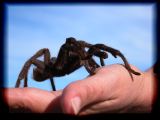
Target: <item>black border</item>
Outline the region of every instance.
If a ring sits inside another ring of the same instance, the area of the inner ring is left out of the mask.
[[[1,28],[0,26],[1,39],[0,42],[1,40],[0,49],[1,60],[0,61],[1,61],[0,68],[1,66],[0,73],[1,73],[0,78],[0,87],[3,88],[4,88],[4,82],[5,84],[4,79],[4,75],[5,71],[4,70],[5,66],[3,65],[5,65],[4,58],[4,54],[5,50],[4,52],[4,47],[5,33],[5,29],[4,31],[5,25],[5,20],[6,16],[5,18],[4,8],[4,4],[0,4],[0,11],[1,19],[0,24]],[[2,107],[2,110],[1,108],[0,112],[5,112],[3,111],[7,112],[8,111],[6,106],[5,106],[3,98],[2,100],[3,96],[3,93],[4,92],[0,91],[0,107]]]
[[[0,3],[0,11],[1,19],[0,23],[1,43],[0,50],[1,60],[0,58],[1,63],[0,67],[1,67],[0,86],[2,89],[5,82],[4,78],[5,70],[5,66],[4,68],[5,62],[5,34],[6,10],[5,5],[8,4],[50,4],[70,4],[74,3],[95,4],[101,4],[105,3],[117,4],[127,4],[136,3],[140,4],[151,3],[155,3],[156,5],[156,24],[155,22],[156,34],[155,32],[156,42],[155,46],[157,49],[156,55],[157,61],[158,61],[156,66],[158,75],[158,79],[160,79],[160,56],[158,52],[159,51],[160,51],[159,45],[160,41],[159,39],[160,39],[158,31],[160,31],[160,25],[159,21],[160,11],[160,4],[155,0],[131,0],[109,0],[105,1],[101,0],[95,1],[91,1],[83,0],[79,1],[65,0],[60,0],[62,1],[56,0],[52,1],[48,0],[40,1],[42,0],[21,0],[23,1],[15,0],[13,1],[9,0],[5,0],[7,1],[3,1],[1,5]],[[121,115],[113,114],[107,114],[93,115],[78,117],[69,115],[55,114],[24,114],[18,115],[20,114],[15,114],[9,113],[8,107],[4,104],[6,102],[2,99],[3,97],[3,93],[1,89],[0,94],[0,113],[7,113],[8,115],[7,117],[18,119],[22,119],[27,118],[25,119],[31,118],[44,119],[50,117],[56,119],[65,119],[69,118],[70,119],[81,118],[94,119],[98,119],[103,117],[108,118],[125,118],[134,119],[141,118],[139,119],[148,118],[154,117],[151,115],[159,115],[154,113],[160,113],[160,107],[159,88],[158,92],[158,96],[156,101],[154,105],[154,108],[151,114],[125,114]],[[158,83],[158,88],[159,86],[159,81]]]
[[[160,46],[160,35],[159,37],[160,32],[159,34],[160,28],[160,21],[159,23],[160,19],[160,5],[158,2],[156,5],[156,15],[157,13],[156,18],[156,24],[155,22],[156,33],[155,38],[156,36],[156,43],[157,43],[155,47],[157,48],[156,55],[157,62],[155,63],[154,67],[154,71],[157,75],[158,80],[157,82],[157,86],[159,89],[157,89],[157,93],[158,93],[155,103],[153,106],[152,114],[153,113],[158,113],[156,114],[160,113],[160,81],[159,82],[160,78],[160,55],[159,53],[160,49],[159,44]]]

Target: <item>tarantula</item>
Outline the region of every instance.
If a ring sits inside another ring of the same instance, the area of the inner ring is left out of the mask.
[[[58,57],[51,57],[50,54],[49,50],[46,48],[41,49],[27,61],[26,62],[23,67],[18,77],[15,88],[20,86],[20,82],[23,78],[24,80],[24,87],[27,87],[27,79],[28,71],[30,67],[32,64],[36,66],[33,70],[33,79],[40,82],[45,80],[50,79],[51,84],[53,91],[56,91],[55,87],[53,77],[57,77],[66,75],[71,73],[81,67],[82,67],[83,65],[90,75],[96,74],[95,73],[96,68],[101,67],[95,61],[92,57],[94,56],[92,55],[99,57],[100,59],[101,66],[105,66],[104,61],[108,56],[107,52],[111,53],[116,59],[117,56],[121,57],[125,65],[124,64],[125,67],[128,71],[132,79],[133,79],[131,72],[132,73],[136,75],[140,75],[141,74],[137,72],[132,69],[131,68],[128,62],[124,56],[121,52],[115,49],[110,47],[103,44],[95,44],[93,45],[81,40],[76,40],[75,38],[71,37],[70,38],[66,38],[66,41],[61,47],[58,54]],[[43,55],[44,55],[44,61],[39,60],[36,58],[38,58]],[[88,50],[85,49],[88,48]]]

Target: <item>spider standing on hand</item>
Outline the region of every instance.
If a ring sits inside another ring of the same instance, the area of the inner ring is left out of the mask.
[[[20,86],[20,82],[23,78],[24,80],[24,87],[27,87],[27,79],[28,71],[31,65],[33,64],[37,67],[33,69],[33,79],[36,81],[40,82],[49,79],[51,83],[53,91],[56,91],[55,87],[53,77],[58,77],[63,76],[67,74],[69,74],[81,67],[82,67],[83,65],[90,75],[96,74],[95,73],[96,68],[101,67],[95,61],[92,57],[93,55],[99,57],[100,59],[101,66],[105,66],[104,61],[108,56],[107,52],[111,53],[116,59],[117,56],[121,57],[124,62],[125,66],[125,67],[128,71],[132,79],[133,79],[131,72],[132,73],[136,75],[140,75],[141,74],[137,72],[132,69],[126,59],[121,52],[113,48],[107,46],[103,44],[97,44],[93,45],[81,40],[76,40],[75,38],[71,37],[66,39],[66,41],[61,47],[57,58],[55,57],[51,57],[50,54],[49,50],[46,48],[44,48],[40,50],[27,61],[24,65],[18,77],[15,88]],[[42,56],[43,54],[44,56],[44,62],[37,59],[38,58]],[[88,50],[85,49],[88,48]]]

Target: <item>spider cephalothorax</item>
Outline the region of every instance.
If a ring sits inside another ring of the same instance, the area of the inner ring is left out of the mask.
[[[132,73],[136,75],[140,75],[141,74],[137,72],[132,69],[124,56],[121,52],[115,49],[110,47],[103,44],[95,44],[93,45],[81,40],[76,40],[75,38],[71,37],[66,39],[66,41],[61,47],[58,54],[57,58],[55,57],[51,57],[50,54],[49,50],[46,48],[44,48],[40,50],[27,61],[24,65],[19,75],[16,83],[16,87],[20,87],[20,82],[23,78],[24,80],[24,87],[27,87],[27,79],[28,71],[31,65],[33,64],[36,66],[33,70],[33,79],[40,82],[45,80],[50,79],[53,91],[54,90],[56,90],[54,84],[53,77],[65,76],[63,75],[69,74],[81,67],[84,66],[87,71],[88,71],[91,76],[95,73],[96,68],[101,67],[95,61],[92,57],[94,56],[92,55],[99,57],[100,59],[101,66],[105,65],[103,60],[107,58],[108,56],[107,52],[111,53],[116,59],[117,56],[121,57],[124,62],[125,67],[128,71],[133,80]],[[41,61],[36,58],[38,58],[43,55],[44,55],[44,61]],[[87,50],[85,49],[88,48]]]

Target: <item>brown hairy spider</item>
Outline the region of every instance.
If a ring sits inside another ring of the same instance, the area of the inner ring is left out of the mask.
[[[28,71],[30,67],[32,64],[36,66],[33,70],[33,79],[36,81],[40,82],[45,80],[50,79],[51,84],[53,91],[56,91],[55,87],[53,77],[58,77],[63,76],[67,74],[69,74],[81,67],[82,67],[83,65],[90,75],[96,74],[95,73],[96,68],[101,67],[95,61],[92,57],[93,55],[99,57],[100,59],[101,66],[105,66],[104,61],[108,56],[107,52],[111,53],[116,59],[117,56],[121,57],[125,65],[124,64],[125,67],[128,71],[133,81],[133,77],[131,73],[136,74],[134,75],[139,75],[141,74],[137,72],[132,69],[124,56],[121,52],[115,49],[110,47],[103,44],[95,44],[93,45],[81,40],[76,40],[75,38],[71,37],[70,38],[66,38],[66,41],[61,47],[58,54],[58,58],[54,57],[51,58],[49,50],[46,48],[44,48],[40,50],[27,61],[26,62],[23,67],[18,77],[15,88],[20,86],[20,82],[23,78],[24,80],[24,87],[27,87],[27,79]],[[43,55],[44,55],[44,61],[39,60],[36,58],[38,58]],[[88,48],[88,50],[85,49]]]

